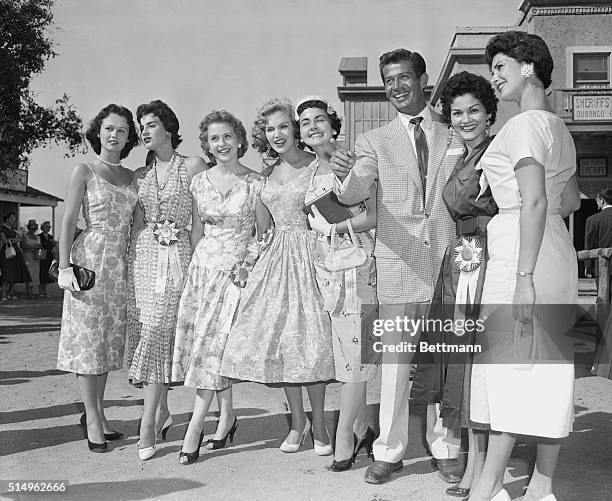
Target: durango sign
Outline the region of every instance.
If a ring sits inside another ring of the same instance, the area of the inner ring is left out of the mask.
[[[574,121],[612,121],[612,93],[609,94],[573,95],[573,117]]]

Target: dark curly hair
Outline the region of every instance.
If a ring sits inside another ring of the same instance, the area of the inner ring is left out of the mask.
[[[208,127],[214,123],[224,123],[230,125],[233,129],[238,139],[239,148],[238,151],[238,159],[243,156],[248,148],[247,135],[246,130],[242,122],[232,114],[225,110],[214,110],[205,116],[199,125],[200,132],[199,137],[202,149],[209,159],[212,165],[216,165],[216,158],[211,154],[208,139]]]
[[[326,112],[332,129],[332,138],[336,140],[340,133],[342,125],[342,120],[337,113],[327,102],[316,99],[317,100],[311,100],[305,101],[299,104],[296,110],[298,116],[307,109],[312,108],[317,108]],[[307,147],[300,137],[299,144]]]
[[[448,79],[442,91],[441,97],[442,109],[442,113],[444,120],[447,124],[451,123],[450,113],[453,100],[457,97],[469,94],[481,102],[485,109],[487,115],[491,115],[489,121],[491,125],[495,122],[497,109],[498,100],[490,83],[485,77],[471,73],[466,71],[462,71]]]
[[[137,120],[139,124],[143,116],[148,114],[152,114],[160,120],[166,130],[171,133],[171,139],[172,147],[176,148],[182,141],[181,137],[178,133],[179,129],[179,122],[177,116],[167,104],[160,100],[153,100],[153,101],[139,105],[136,112]]]
[[[251,129],[251,134],[252,146],[260,153],[264,154],[270,158],[277,158],[278,154],[267,140],[265,131],[269,116],[276,112],[285,113],[288,117],[294,129],[294,141],[299,142],[299,129],[294,118],[294,109],[291,101],[286,98],[273,98],[263,104],[257,111],[257,116]]]
[[[130,110],[122,106],[115,104],[109,104],[102,109],[94,118],[90,123],[86,132],[85,136],[96,154],[100,154],[101,150],[101,144],[99,135],[102,121],[111,114],[116,114],[125,118],[128,123],[128,139],[126,144],[120,154],[120,159],[126,158],[133,147],[138,144],[139,138],[134,122],[133,116]]]
[[[379,59],[379,69],[381,78],[384,82],[383,69],[384,67],[390,64],[395,64],[404,61],[410,62],[416,74],[417,78],[420,78],[426,71],[426,64],[424,59],[419,53],[407,50],[408,49],[399,48],[381,55]]]
[[[545,89],[551,85],[551,76],[554,65],[553,60],[548,47],[544,40],[538,35],[526,33],[522,31],[508,31],[492,37],[487,44],[485,51],[485,56],[487,63],[490,67],[496,54],[501,53],[518,61],[518,62],[533,63],[535,75],[542,83]]]

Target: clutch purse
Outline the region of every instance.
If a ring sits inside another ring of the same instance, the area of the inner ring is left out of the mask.
[[[90,290],[94,286],[95,282],[95,272],[86,268],[73,264],[71,264],[74,274],[77,279],[77,282],[81,291],[85,291]]]
[[[77,279],[77,282],[81,291],[86,291],[91,289],[95,283],[95,272],[86,268],[81,267],[75,264],[71,264],[74,274]],[[59,260],[54,259],[49,269],[48,275],[55,280],[57,280],[59,273]]]
[[[313,200],[304,206],[304,211],[308,214],[314,215],[312,211],[312,206],[315,205],[321,214],[329,223],[333,224],[341,222],[351,218],[353,214],[346,205],[342,204],[338,199],[336,195],[333,191],[329,191],[316,199]]]
[[[358,245],[358,241],[349,218],[348,223],[348,228],[351,241],[351,245],[347,247],[338,249],[335,245],[336,233],[335,226],[332,226],[330,247],[329,252],[325,258],[325,265],[328,270],[333,271],[343,271],[349,269],[356,268],[363,265],[367,260],[367,255],[364,249]]]

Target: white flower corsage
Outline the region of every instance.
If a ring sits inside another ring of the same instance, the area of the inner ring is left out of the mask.
[[[479,267],[482,262],[484,246],[482,240],[477,236],[469,236],[465,237],[462,237],[457,240],[454,249],[454,261],[460,271],[470,272]]]
[[[178,228],[176,228],[176,223],[167,220],[162,223],[156,222],[154,226],[153,233],[156,240],[160,245],[165,246],[170,246],[174,244],[178,241],[178,236],[181,230]]]

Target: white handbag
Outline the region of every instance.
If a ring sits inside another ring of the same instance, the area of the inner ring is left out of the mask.
[[[366,251],[358,244],[358,240],[355,234],[349,218],[348,223],[348,227],[351,245],[343,248],[336,248],[336,226],[332,225],[331,235],[331,239],[329,251],[325,259],[325,267],[331,271],[342,271],[359,267],[366,263],[367,259]]]

